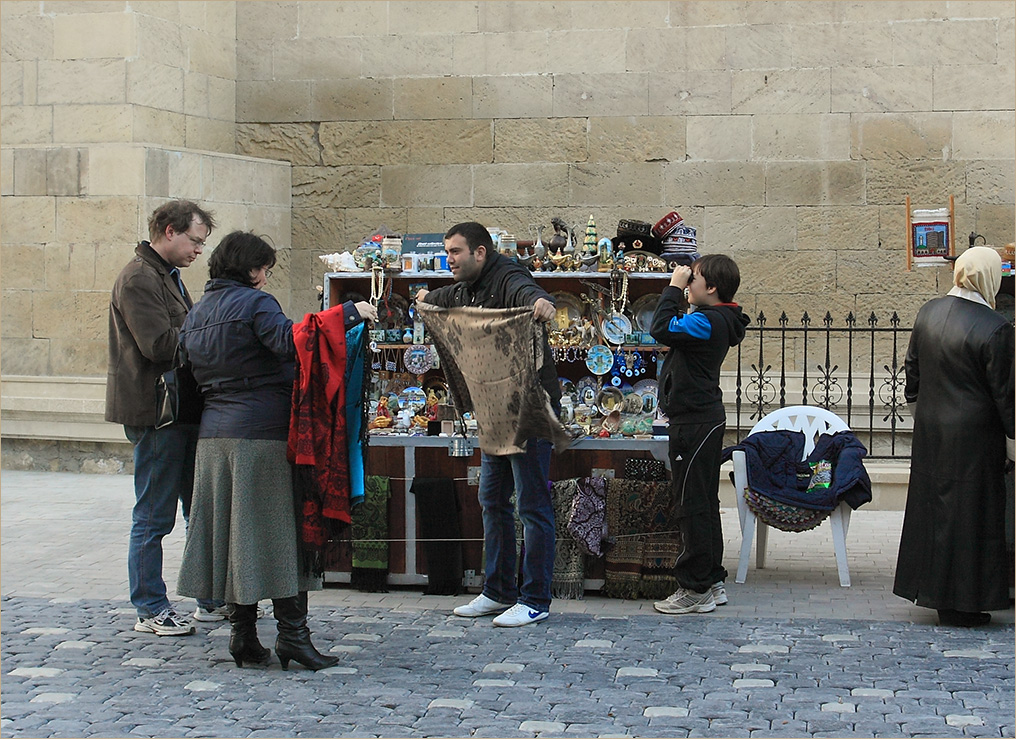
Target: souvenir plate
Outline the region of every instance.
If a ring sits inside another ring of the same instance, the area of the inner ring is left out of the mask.
[[[419,345],[414,345],[406,349],[403,356],[404,365],[408,371],[418,375],[424,374],[434,366],[432,351],[429,346]]]
[[[426,405],[426,393],[419,387],[408,387],[399,394],[398,398],[399,410],[409,409],[416,413]]]
[[[630,414],[637,414],[642,412],[643,406],[643,396],[633,392],[624,397],[621,410],[625,413]]]
[[[605,386],[598,394],[596,404],[602,415],[607,415],[614,411],[620,412],[624,398],[620,390],[611,386]]]
[[[648,294],[637,299],[632,305],[631,309],[636,324],[640,331],[645,332],[649,332],[651,328],[652,319],[659,301],[660,296],[655,294]]]
[[[632,325],[630,319],[622,313],[613,313],[601,322],[601,329],[606,340],[610,343],[619,345],[624,343],[625,337],[632,332]]]
[[[553,327],[558,330],[565,330],[579,322],[584,314],[584,306],[580,299],[571,293],[563,292],[556,292],[551,295],[556,307],[556,314],[552,321]]]
[[[579,402],[588,405],[594,405],[599,385],[598,381],[592,376],[586,376],[577,381],[576,388]]]
[[[568,395],[574,400],[576,397],[576,386],[574,382],[568,378],[564,377],[559,377],[559,383],[561,390],[563,396]]]
[[[608,347],[602,344],[598,344],[591,347],[588,351],[587,357],[585,361],[586,365],[591,372],[596,375],[603,375],[610,371],[614,363],[614,356]]]

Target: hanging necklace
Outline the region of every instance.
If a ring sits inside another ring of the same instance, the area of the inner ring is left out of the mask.
[[[385,283],[385,275],[383,267],[373,266],[371,276],[371,287],[370,302],[373,307],[377,308],[380,301],[384,293]]]
[[[629,277],[627,272],[615,268],[611,271],[610,276],[611,306],[614,313],[623,313],[627,303]],[[617,282],[620,281],[620,289],[618,291]]]

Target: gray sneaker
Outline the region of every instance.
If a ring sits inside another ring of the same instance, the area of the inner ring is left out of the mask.
[[[146,633],[153,633],[159,636],[171,636],[190,635],[195,633],[195,628],[191,622],[178,614],[171,608],[167,608],[155,616],[145,618],[139,617],[134,627],[135,631]]]
[[[684,588],[679,588],[676,592],[663,601],[654,602],[655,610],[667,614],[707,613],[715,610],[716,604],[713,598],[711,588],[700,594]]]
[[[718,606],[726,605],[728,602],[728,598],[725,589],[723,580],[712,585],[710,589],[715,603]]]

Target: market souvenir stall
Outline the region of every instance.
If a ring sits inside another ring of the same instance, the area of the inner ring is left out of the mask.
[[[574,440],[569,449],[551,460],[552,481],[596,477],[625,479],[625,466],[639,460],[656,464],[661,472],[667,460],[666,420],[657,410],[656,379],[664,350],[648,335],[653,312],[674,265],[693,261],[698,256],[695,232],[673,212],[654,227],[639,221],[620,221],[617,236],[597,240],[591,217],[581,240],[557,218],[554,237],[545,245],[538,229],[532,242],[492,229],[496,249],[528,266],[554,300],[558,311],[548,328],[562,389],[562,421]],[[442,479],[454,488],[464,587],[480,587],[482,580],[482,523],[476,494],[480,461],[475,419],[459,415],[451,404],[439,358],[413,305],[419,288],[433,289],[451,283],[440,234],[401,237],[383,234],[348,253],[321,257],[334,270],[324,275],[324,308],[356,295],[377,303],[380,317],[370,334],[367,475],[385,475],[390,479],[386,536],[388,542],[387,583],[417,585],[428,584],[426,544],[420,541],[421,510],[412,489],[416,479]],[[327,567],[329,581],[349,582],[355,555],[348,539],[333,544]],[[604,559],[588,558],[584,587],[598,589],[605,581]]]

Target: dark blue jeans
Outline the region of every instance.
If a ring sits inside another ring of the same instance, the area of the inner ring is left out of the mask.
[[[552,443],[543,439],[529,439],[525,453],[501,456],[481,454],[481,468],[478,498],[482,508],[485,549],[485,579],[483,594],[501,603],[522,603],[536,610],[548,611],[551,600],[551,585],[555,556],[555,518],[549,486],[549,471]],[[524,533],[524,550],[521,590],[517,583],[516,541],[514,511],[510,501],[513,490],[517,492],[517,502]]]
[[[133,443],[135,496],[128,554],[128,567],[130,598],[140,617],[145,618],[157,615],[170,605],[162,572],[163,564],[162,539],[174,529],[178,504],[182,506],[185,524],[190,511],[193,483],[195,453],[199,427],[195,425],[172,425],[164,428],[125,426],[126,437]],[[222,604],[214,601],[199,601],[199,605],[208,610]]]

